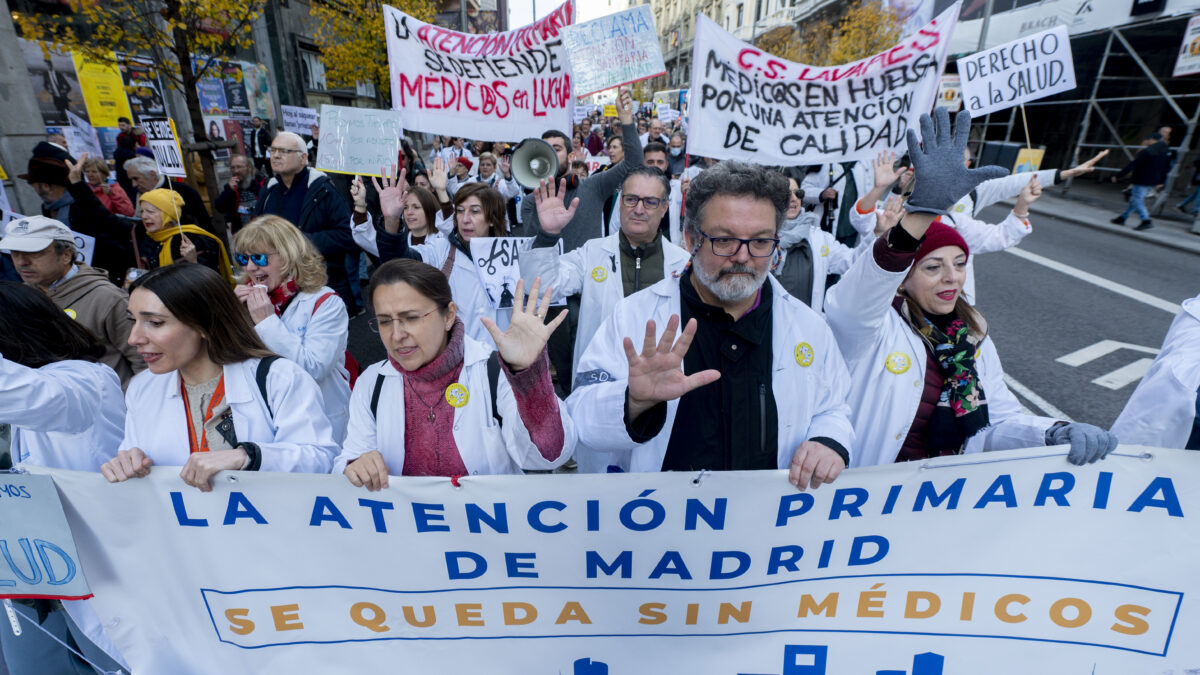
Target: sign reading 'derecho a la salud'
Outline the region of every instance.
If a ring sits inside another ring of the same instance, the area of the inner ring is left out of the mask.
[[[1061,26],[958,59],[957,64],[965,107],[974,117],[1002,110],[1076,88],[1068,28]]]
[[[480,35],[460,33],[421,21],[385,4],[384,19],[391,82],[392,108],[404,112],[406,127],[416,131],[453,136],[468,135],[475,138],[506,138],[536,136],[548,129],[570,130],[573,85],[567,56],[562,40],[562,30],[574,20],[574,4],[569,0],[541,19],[513,31]]]
[[[174,467],[154,467],[148,477],[112,486],[99,474],[30,468],[54,477],[95,596],[92,605],[135,673],[344,672],[395,672],[398,654],[405,672],[468,675],[479,673],[572,673],[580,659],[614,673],[661,673],[831,675],[888,672],[958,675],[1179,673],[1200,663],[1200,580],[1195,573],[1200,530],[1192,521],[1200,511],[1200,464],[1186,452],[1122,446],[1094,466],[1071,467],[1062,449],[1038,448],[953,457],[846,471],[831,485],[799,493],[783,471],[464,477],[456,488],[444,477],[391,478],[389,488],[375,492],[353,487],[344,476],[234,472],[218,474],[211,493],[185,486]],[[796,670],[801,654],[812,668]]]
[[[741,41],[704,16],[697,17],[690,95],[688,152],[695,155],[787,166],[820,164],[833,161],[864,160],[903,145],[908,128],[917,128],[919,116],[932,108],[958,8],[956,3],[919,31],[886,51],[850,64],[822,67],[785,61]]]
[[[650,5],[640,5],[631,9],[565,28],[563,32],[563,41],[570,59],[576,97],[582,97],[624,84],[635,82],[664,73],[665,69]]]

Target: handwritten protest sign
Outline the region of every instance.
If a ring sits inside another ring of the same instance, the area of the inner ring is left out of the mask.
[[[318,111],[311,108],[286,105],[281,105],[281,113],[284,130],[299,134],[312,134],[312,125],[317,125],[319,120]]]
[[[406,127],[417,131],[455,136],[467,132],[475,138],[511,138],[517,129],[521,136],[536,136],[549,129],[570,130],[573,82],[562,40],[562,29],[574,21],[574,5],[570,0],[534,23],[512,31],[480,35],[460,33],[421,21],[385,4],[384,19],[391,82],[392,108],[404,111]]]
[[[767,164],[790,166],[873,158],[878,152],[902,146],[909,128],[916,128],[920,114],[930,111],[936,95],[950,37],[957,21],[958,2],[923,28],[886,51],[846,65],[822,67],[784,61],[734,37],[703,15],[697,17],[690,91],[688,153],[707,157],[746,160]]]
[[[650,6],[643,4],[628,10],[615,13],[594,20],[563,28],[563,43],[569,55],[576,96],[581,97],[625,84],[639,81],[665,73],[665,68]]]
[[[494,309],[513,307],[516,284],[521,278],[519,263],[521,252],[529,250],[533,242],[534,237],[479,237],[471,239],[470,247],[479,280]],[[558,241],[557,246],[561,253],[562,242]]]
[[[1060,26],[987,50],[958,59],[957,64],[965,107],[974,116],[992,113],[1075,88],[1076,84],[1067,26]]]
[[[1072,467],[1064,449],[1039,448],[940,458],[843,472],[835,483],[801,493],[788,483],[786,471],[681,472],[536,476],[465,476],[456,488],[444,477],[391,477],[389,489],[370,493],[338,475],[221,472],[206,493],[183,484],[177,468],[161,467],[115,488],[97,473],[28,468],[54,477],[95,599],[90,602],[135,673],[283,673],[396,672],[400,652],[405,673],[581,673],[573,664],[590,659],[586,673],[853,675],[887,672],[958,675],[1183,673],[1200,663],[1200,587],[1194,552],[1199,550],[1200,464],[1183,451],[1121,447],[1095,466]]]
[[[70,110],[65,111],[70,126],[63,129],[68,139],[68,145],[74,155],[78,156],[85,152],[92,157],[104,157],[103,150],[98,136],[94,128],[89,122]]]
[[[0,561],[0,598],[24,598],[85,599],[92,595],[78,561],[79,557],[53,480],[47,476],[24,474],[0,474],[0,542],[3,546],[3,557]]]
[[[320,123],[321,135],[316,164],[316,168],[330,172],[382,177],[381,170],[396,163],[401,147],[403,132],[400,113],[395,111],[336,106],[324,104],[321,109]]]
[[[618,117],[617,110],[617,106],[614,104],[607,104],[603,106],[603,117],[614,118]]]
[[[161,174],[166,176],[183,178],[187,176],[183,161],[182,152],[178,143],[173,120],[166,118],[141,117],[140,125],[147,136],[149,147],[153,154]]]

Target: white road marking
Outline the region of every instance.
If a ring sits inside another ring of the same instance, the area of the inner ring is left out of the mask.
[[[1115,391],[1141,379],[1153,364],[1153,360],[1148,358],[1141,358],[1139,360],[1092,380],[1093,383]]]
[[[1126,349],[1147,354],[1156,355],[1161,351],[1159,349],[1111,340],[1104,340],[1056,359],[1057,362],[1074,367],[1078,367],[1121,349]]]
[[[1019,396],[1022,397],[1041,410],[1043,415],[1067,422],[1074,421],[1062,411],[1028,388],[1008,375],[1005,375],[1005,381],[1008,387]]]
[[[1085,282],[1169,313],[1173,315],[1179,313],[1182,309],[1180,304],[1170,302],[1135,289],[1042,256],[1017,248],[1008,248],[1005,252],[1046,267]]]

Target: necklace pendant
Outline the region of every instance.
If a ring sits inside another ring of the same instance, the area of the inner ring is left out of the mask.
[[[427,416],[427,419],[430,424],[434,424],[436,417],[435,413],[431,408]]]

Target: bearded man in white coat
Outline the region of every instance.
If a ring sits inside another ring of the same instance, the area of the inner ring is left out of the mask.
[[[593,338],[580,360],[575,389],[566,403],[583,439],[577,456],[588,452],[607,453],[610,471],[790,469],[789,481],[801,489],[832,482],[848,464],[853,435],[847,402],[849,376],[830,329],[816,312],[791,296],[767,273],[778,243],[777,234],[789,201],[784,177],[759,166],[730,161],[698,175],[686,197],[684,241],[693,258],[689,268],[621,301]],[[641,350],[635,350],[633,337],[640,338]]]

